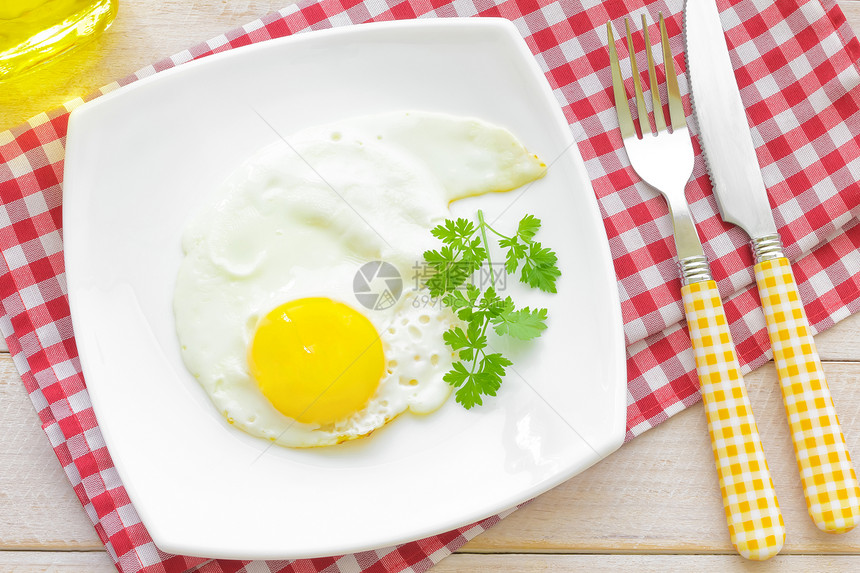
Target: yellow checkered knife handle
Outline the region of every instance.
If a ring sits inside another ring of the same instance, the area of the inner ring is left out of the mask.
[[[788,420],[809,513],[818,528],[824,531],[836,533],[846,532],[856,525],[860,516],[860,489],[835,410],[833,402],[788,259],[782,257],[758,263],[755,267],[755,274],[768,329]]]
[[[683,302],[695,354],[697,368],[731,541],[739,553],[747,559],[764,560],[776,555],[784,545],[785,533],[783,520],[738,362],[716,283],[712,280],[687,284],[682,289]]]

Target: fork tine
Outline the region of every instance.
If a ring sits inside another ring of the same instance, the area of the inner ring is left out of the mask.
[[[620,130],[623,140],[636,135],[634,124],[630,111],[629,104],[621,73],[611,22],[607,22],[608,45],[615,103],[616,112],[618,117]]]
[[[678,85],[676,73],[674,67],[674,62],[670,47],[664,19],[661,12],[659,16],[660,23],[661,39],[668,95],[670,123],[674,129],[680,129],[686,127],[685,115]]]
[[[646,17],[643,13],[642,18],[642,27],[647,56],[650,89],[652,98],[653,111],[654,115],[657,133],[666,130],[666,125],[659,93],[656,72]]]
[[[639,73],[629,25],[629,20],[625,17],[625,23],[629,57],[633,76],[636,103],[638,114],[638,120],[643,136],[646,132],[646,127],[648,133],[653,133],[648,116],[646,107]]]

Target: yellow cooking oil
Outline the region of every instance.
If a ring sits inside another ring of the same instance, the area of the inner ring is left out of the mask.
[[[14,77],[40,64],[87,42],[109,27],[116,15],[118,0],[0,0],[0,81]]]

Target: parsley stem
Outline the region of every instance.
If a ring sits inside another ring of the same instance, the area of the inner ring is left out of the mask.
[[[476,349],[474,358],[469,372],[473,375],[476,373],[479,356],[479,352],[481,361],[486,357],[486,353],[483,348]],[[486,336],[487,329],[490,323],[489,319],[484,319],[484,321],[481,332],[478,339],[483,338]]]
[[[452,261],[457,261],[462,253],[462,249],[452,249]],[[451,290],[448,283],[450,275],[446,272],[444,276],[445,281],[443,284],[444,292],[448,292]],[[453,263],[448,263],[446,270],[447,271],[450,271],[454,265]]]
[[[512,240],[512,238],[500,233],[491,226],[490,225],[485,223],[484,226],[492,232],[499,237],[503,239]]]
[[[492,261],[490,255],[490,249],[487,237],[486,230],[489,226],[485,223],[483,212],[480,208],[477,212],[478,221],[481,232],[485,250],[487,254],[487,261],[492,285],[495,290],[495,279]]]

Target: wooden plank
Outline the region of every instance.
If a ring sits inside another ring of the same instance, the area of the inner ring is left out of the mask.
[[[838,3],[846,17],[846,20],[854,31],[860,30],[860,0],[839,0]]]
[[[619,571],[629,571],[639,573],[729,573],[754,571],[758,573],[809,572],[853,573],[860,569],[860,559],[853,556],[778,556],[764,563],[746,561],[739,556],[719,555],[521,555],[514,554],[502,555],[481,555],[455,554],[445,559],[432,569],[433,573],[454,573],[484,571],[519,573],[581,572],[596,573],[615,573]]]
[[[0,573],[116,573],[117,569],[105,551],[91,551],[87,552],[67,551],[62,552],[42,551],[0,551]]]
[[[760,573],[827,571],[831,573],[854,573],[860,566],[855,556],[779,556],[765,563],[753,563],[736,556],[712,555],[604,555],[600,554],[572,555],[509,554],[498,555],[455,554],[444,559],[431,570],[435,573],[458,573],[482,571],[492,571],[500,573],[545,573],[575,571],[586,571],[590,573],[614,573],[618,571],[635,571],[639,573],[688,573],[693,570],[702,573],[726,573],[754,571]],[[0,573],[116,573],[115,568],[105,552],[0,551]]]
[[[468,545],[466,549],[473,552],[576,551],[731,553],[701,406],[695,406],[630,443],[598,465],[544,495]],[[0,451],[0,549],[94,549],[102,547],[50,449],[8,355],[0,357],[0,435],[4,435]],[[798,553],[831,552],[860,553],[860,529],[838,537],[819,532],[807,517],[773,368],[769,365],[748,376],[750,393],[788,529],[787,551]],[[860,453],[860,363],[827,363],[826,369],[851,450]]]
[[[860,361],[860,315],[855,315],[845,319],[831,328],[815,337],[816,346],[823,361]],[[858,15],[860,18],[860,1],[858,1]]]

